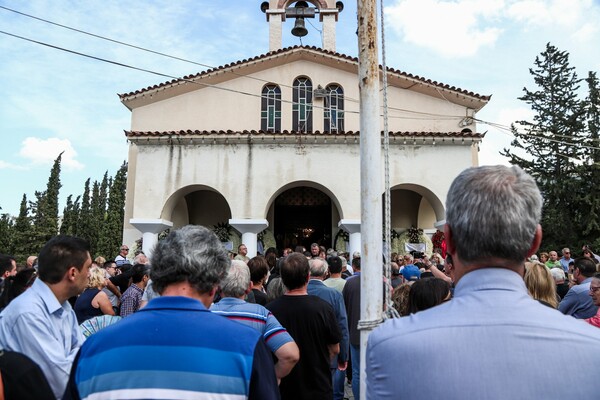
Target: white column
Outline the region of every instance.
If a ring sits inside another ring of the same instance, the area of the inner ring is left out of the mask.
[[[142,219],[136,218],[134,219],[130,219],[129,223],[141,232],[143,241],[142,250],[147,257],[150,258],[154,247],[158,241],[158,234],[164,230],[172,227],[173,223],[169,221],[161,219]]]
[[[282,48],[282,27],[283,19],[285,14],[285,10],[267,10],[267,16],[269,23],[269,51],[274,51],[278,50]]]
[[[336,26],[337,10],[335,10],[335,13],[327,14],[321,14],[323,31],[322,29],[322,45],[323,49],[335,52],[336,50]]]
[[[343,229],[349,233],[349,247],[348,252],[350,256],[350,260],[348,260],[349,264],[351,262],[352,254],[356,251],[360,251],[361,245],[361,231],[360,233],[361,225],[360,220],[341,219],[338,225],[339,228]]]
[[[444,227],[446,223],[446,222],[445,218],[444,220],[440,220],[435,222],[434,224],[434,228],[443,232],[444,231]]]
[[[241,239],[243,244],[245,244],[248,250],[247,256],[251,258],[257,256],[257,234],[268,227],[268,221],[265,219],[229,219],[229,224],[239,232],[241,233],[242,237]]]

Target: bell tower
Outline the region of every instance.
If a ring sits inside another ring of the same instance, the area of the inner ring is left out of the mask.
[[[331,51],[336,51],[336,25],[339,13],[343,10],[343,4],[341,1],[329,0],[310,0],[306,1],[288,0],[271,0],[262,2],[260,8],[265,13],[269,26],[269,51],[273,51],[282,48],[282,30],[283,22],[288,18],[296,18],[295,27],[292,30],[292,35],[301,37],[306,35],[307,31],[305,27],[305,18],[318,18],[322,25],[322,48]]]

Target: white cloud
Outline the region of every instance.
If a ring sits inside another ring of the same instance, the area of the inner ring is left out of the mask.
[[[20,170],[24,170],[27,169],[23,166],[11,163],[1,160],[0,161],[0,170],[5,169]]]
[[[578,29],[572,35],[573,39],[579,42],[584,42],[589,40],[593,38],[597,34],[599,30],[596,24],[590,23],[585,23]]]
[[[458,58],[472,56],[482,47],[493,45],[502,32],[501,28],[493,26],[492,22],[497,19],[504,6],[503,0],[491,0],[483,2],[476,0],[464,0],[451,2],[436,0],[401,0],[395,5],[391,6],[386,9],[388,17],[386,26],[397,32],[407,42],[429,48],[448,58]]]
[[[32,164],[39,165],[52,164],[61,152],[63,152],[61,161],[61,165],[69,169],[81,169],[85,166],[75,159],[77,155],[69,140],[55,138],[43,139],[32,137],[27,137],[22,143],[22,147],[19,153],[22,157],[29,159]]]
[[[584,18],[589,10],[593,5],[593,0],[580,0],[576,1],[568,0],[518,0],[509,5],[507,11],[507,16],[517,21],[523,22],[530,26],[554,26],[559,25],[565,27],[570,27],[575,28],[582,18]]]

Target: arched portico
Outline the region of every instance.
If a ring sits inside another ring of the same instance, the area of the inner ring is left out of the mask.
[[[202,225],[210,229],[214,225],[227,222],[232,216],[230,207],[225,197],[215,189],[205,185],[189,185],[178,190],[170,195],[163,208],[161,215],[162,219],[173,221],[173,227],[176,228],[189,224]]]
[[[437,222],[445,219],[445,208],[438,196],[429,189],[423,186],[415,184],[400,184],[391,188],[391,222],[392,228],[401,231],[413,227],[429,230],[434,229]]]
[[[279,189],[270,197],[266,213],[268,221],[275,235],[277,246],[281,248],[288,247],[294,248],[298,244],[306,247],[311,243],[315,242],[326,247],[331,247],[333,235],[337,232],[337,225],[343,215],[338,199],[329,189],[318,183],[311,181],[297,181],[286,184]]]

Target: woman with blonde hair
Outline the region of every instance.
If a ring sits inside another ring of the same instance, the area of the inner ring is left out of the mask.
[[[81,295],[77,298],[74,309],[79,323],[80,324],[91,318],[102,315],[115,315],[112,305],[106,293],[102,290],[106,285],[105,270],[95,266],[89,269],[88,283],[87,287]]]
[[[526,263],[526,271],[524,277],[525,284],[531,297],[545,305],[555,308],[558,308],[558,302],[555,282],[548,268],[539,262]]]

